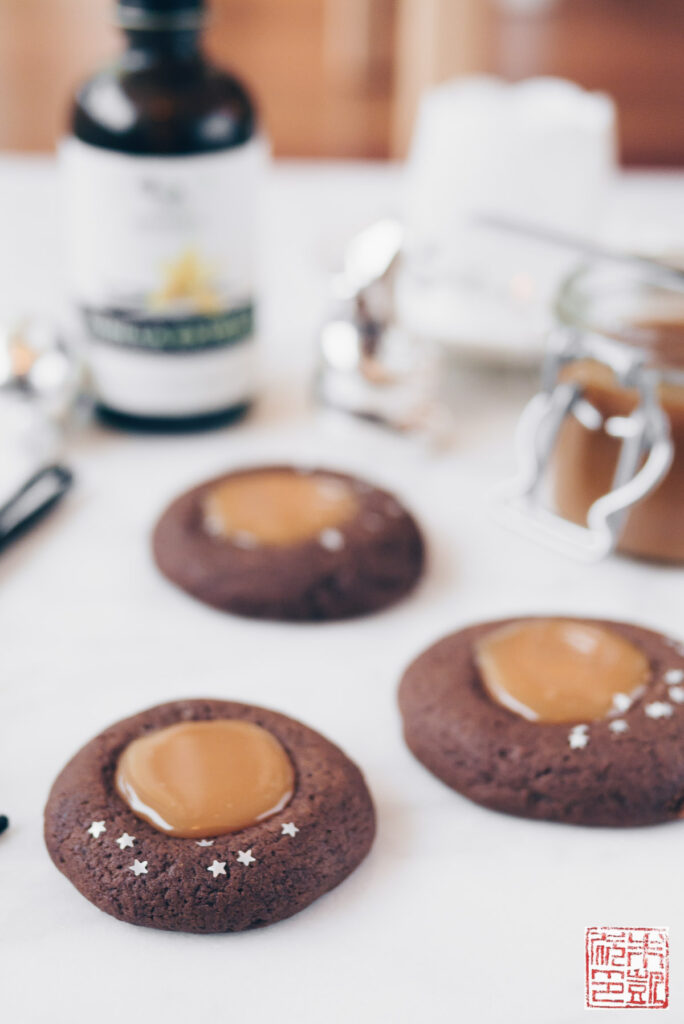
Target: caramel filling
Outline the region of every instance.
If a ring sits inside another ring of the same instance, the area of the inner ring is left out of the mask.
[[[684,388],[672,382],[663,382],[659,388],[659,399],[668,418],[674,449],[674,460],[666,477],[651,494],[631,508],[619,540],[620,550],[644,557],[684,562],[684,516],[680,513],[684,502]],[[585,526],[590,505],[612,488],[622,440],[608,434],[605,429],[590,430],[573,415],[567,418],[560,430],[555,456],[554,490],[556,507],[563,516]],[[618,386],[610,368],[587,359],[565,368],[562,379],[582,384],[585,399],[596,408],[604,419],[630,415],[638,402],[637,392]],[[684,355],[680,353],[680,362],[684,362]],[[684,348],[684,330],[681,341]]]
[[[221,482],[209,492],[205,500],[205,526],[209,532],[245,546],[271,545],[289,546],[312,539],[324,530],[338,527],[353,518],[358,510],[358,501],[346,482],[320,474],[307,475],[288,470],[266,470],[261,472],[234,476]]]
[[[288,755],[276,737],[262,727],[246,721],[227,719],[221,720],[184,722],[154,731],[131,742],[122,753],[116,770],[116,789],[134,813],[161,831],[177,837],[206,838],[233,832],[261,821],[282,809],[291,798],[294,788],[294,770]]]
[[[623,710],[649,678],[649,663],[642,652],[622,636],[604,627],[569,620],[549,619],[527,621],[502,627],[485,636],[476,646],[476,662],[486,689],[494,700],[525,718],[543,722],[581,722],[602,718],[612,711]]]

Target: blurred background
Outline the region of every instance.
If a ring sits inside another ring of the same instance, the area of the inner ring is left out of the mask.
[[[491,71],[513,81],[540,74],[560,75],[589,88],[606,90],[616,99],[619,115],[621,160],[625,165],[668,166],[684,163],[684,120],[681,116],[684,75],[680,44],[684,38],[684,2],[678,0],[216,0],[206,42],[214,56],[238,72],[258,96],[278,156],[390,159],[406,154],[418,98],[423,88],[465,72]],[[112,25],[112,0],[0,0],[0,150],[49,151],[62,131],[69,98],[75,85],[115,52],[122,42]]]

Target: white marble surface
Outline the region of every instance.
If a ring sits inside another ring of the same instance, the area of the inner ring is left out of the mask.
[[[670,926],[673,952],[671,1016],[684,1007],[683,912],[680,881],[684,825],[628,831],[587,830],[506,818],[478,808],[445,788],[414,762],[402,743],[395,701],[396,683],[405,664],[438,635],[478,618],[528,611],[615,615],[683,635],[681,571],[616,560],[589,569],[530,546],[491,523],[487,491],[511,466],[510,430],[529,382],[503,377],[469,379],[456,409],[458,441],[450,454],[436,455],[380,431],[312,417],[303,401],[313,333],[321,309],[322,261],[347,230],[394,206],[398,183],[396,170],[378,167],[289,165],[275,174],[267,207],[266,397],[258,413],[241,427],[203,436],[139,439],[93,429],[76,439],[71,457],[79,485],[57,515],[0,557],[0,810],[11,815],[12,829],[0,839],[0,1012],[6,1021],[32,1022],[230,1021],[346,1024],[475,1021],[485,1024],[564,1024],[583,1021],[583,934],[585,926],[605,923]],[[41,841],[41,813],[51,781],[75,749],[110,722],[158,701],[200,695],[237,698],[271,706],[301,718],[343,746],[362,765],[378,805],[378,838],[370,857],[346,883],[305,912],[273,928],[237,936],[197,937],[160,933],[119,924],[88,905],[53,867]],[[431,549],[430,571],[417,594],[392,611],[360,622],[307,627],[256,623],[221,616],[176,592],[156,573],[147,547],[150,527],[166,500],[187,485],[226,467],[263,459],[312,460],[353,469],[396,490],[421,517]],[[59,303],[54,172],[47,162],[6,159],[0,162],[0,317]],[[637,176],[621,183],[611,212],[614,236],[673,231],[672,214],[684,201],[684,178]],[[632,1017],[613,1010],[611,1024]]]

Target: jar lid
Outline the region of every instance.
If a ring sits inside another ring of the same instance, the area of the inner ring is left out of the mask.
[[[610,338],[645,351],[647,364],[662,369],[684,370],[684,289],[669,288],[641,269],[602,263],[588,263],[580,266],[562,283],[555,304],[555,313],[561,323]]]

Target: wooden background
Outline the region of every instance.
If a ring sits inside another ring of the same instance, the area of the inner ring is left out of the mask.
[[[562,74],[590,87],[606,89],[617,98],[620,110],[623,158],[629,163],[684,164],[684,0],[553,0],[536,13],[513,13],[505,0],[214,0],[206,44],[213,55],[242,75],[258,96],[277,152],[282,155],[383,158],[405,153],[420,89],[455,74],[486,69],[516,79],[538,73]],[[0,149],[45,150],[52,148],[64,125],[71,92],[83,77],[113,56],[121,42],[111,24],[113,0],[0,0]]]

